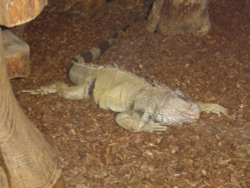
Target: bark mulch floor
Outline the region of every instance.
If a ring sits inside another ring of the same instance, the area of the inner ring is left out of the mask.
[[[27,115],[42,132],[49,141],[56,145],[61,154],[61,162],[63,169],[63,176],[68,188],[99,187],[167,187],[172,188],[201,187],[245,188],[250,187],[250,59],[250,2],[244,0],[210,1],[209,9],[212,26],[210,33],[203,37],[185,36],[165,37],[158,33],[150,34],[145,30],[146,20],[140,19],[131,25],[127,32],[120,35],[117,44],[111,48],[93,64],[115,64],[149,80],[157,80],[174,89],[179,88],[197,100],[218,103],[229,109],[231,118],[224,117],[208,114],[203,114],[200,121],[192,125],[186,125],[171,127],[162,134],[134,133],[124,130],[115,123],[115,113],[99,109],[91,98],[80,101],[70,101],[64,100],[54,95],[43,96],[18,93],[23,89],[32,89],[51,84],[57,81],[64,81],[68,83],[65,72],[65,68],[70,58],[95,46],[102,40],[107,38],[123,25],[132,23],[135,17],[140,15],[142,19],[148,9],[142,4],[131,9],[121,8],[116,1],[110,1],[105,8],[90,18],[72,11],[62,11],[60,0],[51,2],[39,17],[27,24],[24,35],[24,39],[31,47],[32,72],[30,78],[12,80],[12,85],[20,104]]]

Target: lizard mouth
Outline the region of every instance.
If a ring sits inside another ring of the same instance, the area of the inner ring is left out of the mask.
[[[188,116],[192,119],[195,119],[196,120],[200,118],[200,114],[196,114],[192,115],[190,115]]]
[[[200,118],[200,113],[191,114],[189,113],[180,113],[181,115],[189,119],[191,119],[196,120]]]

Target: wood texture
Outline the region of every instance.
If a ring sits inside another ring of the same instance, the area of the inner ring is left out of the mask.
[[[27,22],[33,19],[42,11],[43,7],[47,4],[47,0],[1,0],[0,3],[0,25],[4,25],[10,27],[17,25],[19,25]]]
[[[208,8],[208,0],[155,0],[153,4],[152,9],[149,16],[149,21],[147,29],[151,32],[154,32],[158,28],[163,35],[189,34],[200,35],[204,35],[208,33],[210,29],[211,25],[209,17]]]
[[[57,153],[53,147],[45,140],[43,136],[30,121],[25,115],[19,105],[13,93],[7,74],[6,64],[4,61],[4,53],[8,54],[3,47],[2,32],[0,28],[0,131],[0,158],[1,156],[0,165],[0,186],[6,188],[10,187],[17,188],[49,188],[53,187],[61,176],[61,169],[58,163]],[[48,2],[45,0],[2,0],[0,3],[0,24],[10,27],[12,26],[21,24],[29,21],[39,14],[44,6]],[[18,50],[14,52],[9,53],[14,55]],[[27,53],[27,47],[24,47],[26,51],[24,52]],[[22,52],[18,55],[21,57]]]
[[[6,66],[4,62],[3,55],[2,33],[0,29],[0,107],[0,143],[1,153],[3,157],[4,163],[8,169],[9,177],[9,182],[11,182],[11,187],[17,188],[32,188],[41,187],[48,188],[53,186],[59,178],[61,174],[61,170],[57,162],[57,153],[46,141],[42,135],[29,120],[25,115],[17,102],[12,90],[7,74]]]
[[[7,66],[8,76],[10,79],[15,78],[25,77],[29,76],[30,72],[30,59],[29,61],[30,50],[29,46],[24,42],[13,34],[13,33],[8,30],[4,30],[6,31],[3,31],[3,36],[4,56],[5,62]]]
[[[0,187],[3,188],[9,188],[10,183],[9,181],[10,177],[9,179],[8,175],[9,177],[8,170],[4,161],[4,158],[3,158],[1,150],[0,151]]]

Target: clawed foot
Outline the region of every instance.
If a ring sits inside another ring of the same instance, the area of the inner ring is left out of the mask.
[[[202,112],[211,113],[217,114],[220,117],[222,114],[228,117],[229,117],[228,113],[228,109],[227,109],[220,105],[213,103],[205,103],[199,102],[198,104],[200,105],[201,109]]]
[[[167,126],[163,126],[156,122],[150,120],[146,122],[145,122],[139,114],[134,111],[129,111],[131,112],[125,112],[117,114],[116,119],[116,123],[128,130],[135,132],[147,132],[151,133],[158,132],[163,132],[167,130]]]
[[[140,131],[145,132],[153,133],[156,132],[163,132],[167,130],[167,126],[163,126],[158,123],[152,122],[146,124],[142,127],[141,127]]]

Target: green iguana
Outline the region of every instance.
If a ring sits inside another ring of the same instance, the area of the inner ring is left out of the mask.
[[[110,110],[117,112],[116,121],[119,125],[126,129],[136,132],[154,132],[165,131],[168,125],[180,125],[184,123],[192,123],[197,121],[200,117],[200,113],[204,111],[214,113],[219,115],[222,114],[227,115],[227,109],[217,104],[195,102],[188,96],[177,90],[175,91],[164,85],[158,84],[151,84],[143,79],[129,72],[116,68],[118,67],[102,66],[98,66],[91,64],[85,64],[86,60],[84,56],[79,56],[72,59],[67,68],[67,74],[70,80],[75,86],[70,87],[63,83],[59,82],[47,87],[42,87],[36,90],[23,90],[23,92],[28,92],[34,94],[44,94],[55,93],[66,99],[73,100],[78,100],[87,98],[93,96],[95,103],[99,105],[100,108]]]
[[[214,113],[219,115],[221,114],[228,115],[227,109],[217,104],[209,103],[194,102],[190,97],[177,90],[174,91],[168,87],[162,84],[151,84],[143,79],[129,72],[120,69],[116,67],[104,66],[98,66],[91,64],[86,64],[97,58],[111,47],[116,40],[119,33],[127,30],[129,26],[125,26],[119,30],[109,39],[104,41],[96,48],[94,48],[72,59],[67,66],[67,75],[69,79],[75,86],[68,87],[65,83],[59,82],[47,87],[42,87],[36,90],[24,90],[21,92],[28,92],[32,94],[43,94],[56,93],[63,98],[71,100],[78,100],[87,98],[93,96],[96,103],[103,109],[108,109],[119,113],[116,117],[116,121],[118,124],[126,129],[136,132],[152,132],[165,131],[168,125],[179,125],[185,123],[192,123],[197,121],[200,117],[200,113],[204,111]]]

